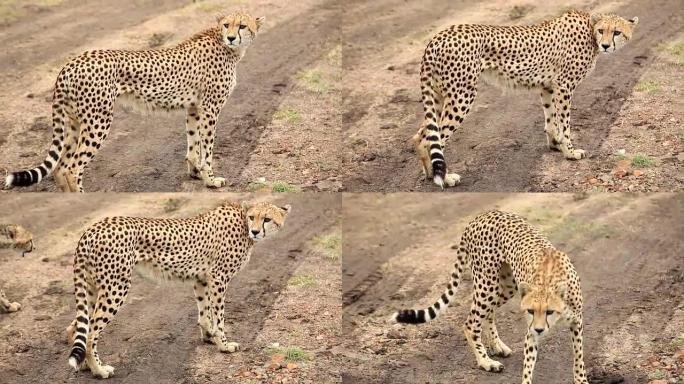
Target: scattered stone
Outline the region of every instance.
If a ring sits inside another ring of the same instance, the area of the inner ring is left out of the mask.
[[[677,154],[677,160],[680,162],[684,162],[684,152],[681,152]]]
[[[640,170],[635,170],[631,173],[635,176],[638,177],[642,176],[644,172]]]
[[[608,174],[602,174],[597,178],[600,180],[605,183],[608,183],[612,181],[612,177]]]
[[[387,70],[392,71],[396,70],[396,66],[392,65],[391,65],[387,67]]]
[[[394,129],[398,128],[398,125],[394,123],[388,123],[381,126],[380,125],[380,129],[384,130],[389,129]]]
[[[35,319],[33,320],[38,321],[42,321],[51,320],[52,318],[51,316],[47,315],[39,315],[33,318]]]
[[[406,337],[399,329],[393,328],[387,332],[386,337],[389,339],[406,339]]]

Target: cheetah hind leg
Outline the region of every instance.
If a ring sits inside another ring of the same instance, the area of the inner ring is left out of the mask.
[[[194,179],[201,179],[200,171],[195,165],[189,158],[186,158],[187,171],[189,176]]]
[[[433,178],[432,166],[430,161],[429,150],[429,144],[425,138],[425,122],[419,128],[416,134],[412,137],[412,141],[415,146],[418,157],[422,167],[422,172],[424,177],[429,180]]]

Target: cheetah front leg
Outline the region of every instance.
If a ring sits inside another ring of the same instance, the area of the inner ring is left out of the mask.
[[[491,305],[489,301],[480,298],[478,294],[474,293],[470,312],[464,327],[464,333],[470,347],[475,355],[479,367],[484,370],[490,372],[501,372],[504,368],[503,364],[490,358],[488,355],[482,339],[483,334],[482,329],[483,322],[494,309]],[[474,286],[477,286],[477,282],[474,282]]]
[[[586,157],[585,151],[580,149],[575,149],[572,144],[570,136],[570,117],[571,103],[573,91],[574,88],[566,87],[555,87],[552,97],[553,102],[556,112],[556,124],[558,128],[558,147],[567,159],[578,160]]]
[[[201,146],[199,132],[199,122],[200,118],[198,109],[193,105],[186,110],[186,133],[187,143],[186,162],[188,175],[192,178],[196,179],[200,179],[200,170],[199,166],[200,162],[200,152]]]
[[[227,184],[225,178],[214,176],[212,167],[214,138],[219,109],[213,110],[201,109],[199,112],[200,120],[198,121],[199,145],[199,162],[196,167],[200,170],[200,177],[207,187],[216,188],[224,187]]]
[[[538,340],[529,329],[525,340],[524,354],[524,364],[523,373],[522,384],[532,384],[533,374],[537,356]]]
[[[214,333],[212,339],[213,343],[217,345],[220,351],[226,353],[232,353],[238,351],[240,345],[236,342],[228,342],[224,332],[224,297],[227,283],[228,282],[221,278],[211,279],[209,290],[212,297],[211,310],[212,308],[212,329]]]
[[[17,302],[10,302],[7,298],[4,291],[0,288],[0,307],[2,307],[3,311],[8,312],[15,312],[21,309],[21,304]]]
[[[588,384],[586,372],[583,359],[583,328],[582,321],[580,320],[575,322],[571,323],[570,329],[572,333],[573,352],[574,354],[573,380],[574,384]]]

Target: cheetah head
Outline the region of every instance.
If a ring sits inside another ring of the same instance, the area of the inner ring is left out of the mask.
[[[2,226],[0,233],[0,238],[4,238],[2,242],[10,245],[9,248],[18,250],[22,253],[22,257],[26,253],[30,252],[34,249],[32,233],[21,226],[13,224]]]
[[[624,46],[632,37],[634,28],[638,24],[639,18],[635,17],[629,20],[623,18],[612,14],[603,15],[598,14],[592,16],[593,30],[599,52],[606,53],[611,53]]]
[[[246,214],[247,216],[248,234],[251,239],[257,241],[275,233],[284,225],[285,220],[291,209],[291,205],[286,205],[282,207],[278,207],[270,203],[261,202],[247,208]]]
[[[256,37],[257,33],[266,18],[262,17],[255,18],[248,14],[237,11],[226,16],[222,16],[218,18],[219,27],[222,34],[223,42],[228,48],[233,50],[244,49],[248,47]]]
[[[536,337],[540,337],[548,332],[549,329],[557,322],[564,317],[566,306],[565,302],[567,287],[566,282],[558,280],[561,264],[560,259],[557,255],[558,251],[550,249],[545,249],[542,255],[542,259],[536,275],[535,283],[521,282],[517,285],[521,296],[521,308],[526,316],[529,333]]]

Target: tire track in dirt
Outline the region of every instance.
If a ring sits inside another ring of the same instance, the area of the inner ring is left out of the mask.
[[[651,198],[623,195],[620,201],[606,206],[596,200],[583,207],[572,211],[567,226],[550,232],[551,241],[571,256],[581,277],[585,304],[585,356],[592,383],[642,383],[645,378],[636,365],[644,362],[654,344],[668,345],[670,341],[662,337],[667,321],[679,305],[684,289],[681,269],[683,246],[677,235],[684,230],[681,195],[662,194]],[[383,321],[393,309],[427,302],[441,284],[436,279],[448,277],[448,271],[424,273],[430,276],[416,276],[416,269],[426,270],[422,263],[411,266],[394,263],[383,271],[383,277],[367,290],[359,301],[344,308],[345,328],[354,354],[345,375],[345,383],[376,383],[443,382],[492,384],[518,381],[521,370],[525,326],[515,300],[502,308],[496,322],[502,337],[515,351],[511,358],[501,360],[507,367],[502,374],[486,373],[478,370],[460,330],[466,315],[471,293],[470,281],[466,281],[458,293],[457,303],[441,321],[418,328],[404,327],[400,336],[385,336],[390,326]],[[571,348],[565,331],[558,331],[544,341],[535,375],[542,382],[571,383]],[[533,204],[538,212],[549,212],[549,217],[539,216],[539,223],[555,219],[559,211],[558,202],[538,203]],[[652,344],[640,344],[636,350],[624,346],[619,330],[626,329]],[[417,248],[412,253],[429,265],[436,265]],[[343,216],[360,230],[368,226],[362,220],[350,220],[345,212]],[[612,355],[620,352],[631,359],[613,363]],[[419,228],[415,238],[432,231],[431,227]],[[438,205],[424,209],[439,214],[445,209]],[[412,209],[396,209],[410,217]],[[357,246],[350,246],[344,252],[354,254]],[[448,244],[441,244],[444,253],[448,253]],[[362,328],[353,335],[355,325]],[[387,252],[391,259],[396,254]]]
[[[523,93],[519,96],[503,96],[500,90],[487,86],[481,86],[474,111],[470,113],[459,132],[454,135],[447,146],[446,155],[451,170],[462,175],[462,184],[449,190],[456,192],[471,191],[538,191],[549,187],[538,185],[537,179],[545,161],[566,162],[559,153],[548,153],[543,132],[543,117],[538,95],[534,93]],[[616,12],[623,15],[639,15],[640,21],[634,40],[613,56],[600,57],[595,70],[580,86],[575,96],[572,117],[575,146],[587,150],[590,156],[610,134],[609,130],[625,100],[642,74],[651,62],[654,55],[652,51],[657,45],[674,35],[681,27],[675,16],[681,9],[681,2],[674,0],[659,0],[654,2],[632,1],[619,7]],[[419,101],[418,72],[421,57],[415,57],[415,82],[406,86],[415,98],[400,98],[398,103],[388,102],[387,111],[414,109],[417,117],[408,126],[400,125],[399,134],[388,142],[373,142],[374,161],[363,161],[363,165],[351,169],[362,169],[363,175],[347,174],[345,184],[348,191],[435,191],[437,187],[421,180],[420,169],[415,155],[405,142],[415,133],[420,121],[422,107]],[[388,18],[389,6],[396,4],[388,0],[388,8],[378,7],[363,15],[370,20],[385,16],[383,23],[363,23],[368,27],[361,32],[373,36],[371,48],[362,45],[357,56],[353,47],[347,54],[349,67],[353,67],[356,61],[363,58],[362,51],[388,43],[400,36],[407,36],[419,30],[426,30],[425,20],[437,20],[445,14],[452,14],[456,23],[458,19],[458,6],[432,1],[431,5],[419,10],[411,9],[412,13],[394,13]],[[349,92],[345,101],[344,122],[348,131],[377,129],[377,127],[356,127],[356,123],[366,114],[381,114],[383,107],[373,111],[364,110],[364,94],[349,98]],[[392,116],[384,116],[386,121],[392,121]],[[345,39],[356,35],[353,30]],[[591,157],[581,161],[592,161]]]
[[[175,283],[164,286],[136,276],[126,304],[106,331],[100,349],[102,360],[116,367],[115,376],[108,381],[116,383],[165,382],[189,383],[196,382],[190,364],[197,348],[216,348],[200,342],[196,322],[196,307],[191,286]],[[256,247],[249,264],[230,284],[226,293],[226,326],[229,339],[240,342],[243,348],[250,349],[278,297],[277,293],[283,290],[292,274],[304,260],[302,250],[311,238],[335,225],[341,202],[339,195],[319,194],[291,194],[286,197],[278,197],[277,202],[293,204],[293,210],[284,229],[274,238]],[[81,382],[97,382],[89,372],[74,373],[66,363],[69,348],[66,344],[64,330],[74,316],[73,310],[54,315],[53,319],[41,323],[50,330],[47,338],[33,341],[28,348],[29,356],[18,354],[11,357],[11,369],[0,371],[0,377],[9,382],[26,383],[43,383],[47,377],[52,382],[70,382],[75,379]],[[24,221],[38,223],[44,211],[28,207],[21,213]],[[70,300],[72,296],[69,290],[64,298]],[[225,354],[226,362],[230,362],[230,354]],[[47,244],[50,238],[43,238],[42,243]],[[217,202],[225,199],[216,196]],[[13,210],[15,216],[19,211]]]

